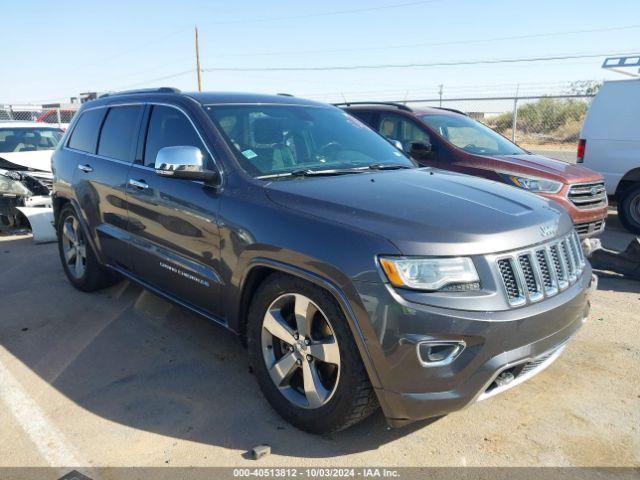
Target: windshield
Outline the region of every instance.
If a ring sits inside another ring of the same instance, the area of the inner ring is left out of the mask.
[[[55,149],[63,135],[62,130],[49,127],[47,128],[36,128],[0,128],[0,153],[18,152],[22,152],[42,150],[51,150]]]
[[[206,107],[207,112],[227,138],[244,170],[253,177],[265,177],[290,174],[302,170],[306,171],[355,170],[374,165],[382,169],[386,166],[414,167],[414,163],[382,137],[345,112],[335,108],[286,105],[223,105]]]
[[[457,147],[472,154],[495,155],[504,155],[525,154],[527,153],[516,145],[483,124],[468,117],[460,115],[422,115],[421,119],[441,136]]]

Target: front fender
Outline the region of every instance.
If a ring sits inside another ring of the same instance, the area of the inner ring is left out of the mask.
[[[235,320],[235,325],[231,325],[234,330],[241,331],[242,303],[245,296],[242,294],[246,286],[247,280],[255,269],[265,267],[269,269],[301,278],[327,291],[333,296],[343,312],[348,323],[364,365],[374,388],[380,388],[381,383],[375,366],[367,339],[376,339],[375,333],[370,323],[366,321],[367,313],[365,308],[356,289],[351,282],[343,282],[339,285],[317,271],[313,271],[276,259],[261,256],[257,256],[247,260],[239,286],[237,297],[233,305],[235,305],[235,313],[229,316]]]

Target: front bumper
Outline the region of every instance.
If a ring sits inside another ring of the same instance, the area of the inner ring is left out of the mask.
[[[376,388],[378,398],[389,423],[393,426],[400,426],[421,419],[439,416],[461,409],[474,402],[491,396],[518,384],[542,370],[556,358],[569,340],[585,322],[589,309],[588,293],[598,282],[588,266],[578,281],[565,291],[540,303],[504,311],[491,312],[467,311],[426,306],[408,302],[385,284],[362,284],[358,286],[377,335],[377,345],[373,345],[374,340],[368,340],[370,354],[380,380],[380,388]],[[426,366],[419,360],[417,345],[424,341],[463,341],[466,347],[454,361],[440,365]],[[502,372],[507,372],[515,378],[506,385],[498,385],[495,380]]]

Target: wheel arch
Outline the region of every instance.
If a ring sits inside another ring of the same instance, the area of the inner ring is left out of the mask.
[[[252,298],[259,285],[271,275],[277,273],[283,273],[299,278],[317,286],[328,292],[335,300],[346,318],[368,375],[374,388],[380,388],[381,383],[370,353],[367,347],[365,338],[356,315],[352,308],[346,293],[332,281],[315,273],[291,264],[267,258],[256,258],[251,260],[240,284],[240,291],[238,298],[235,330],[239,333],[244,344],[246,340],[246,330],[249,307]]]
[[[640,167],[631,170],[624,175],[619,182],[616,191],[616,197],[617,197],[628,188],[632,185],[636,183],[640,183]]]
[[[57,232],[57,230],[60,214],[65,207],[69,205],[73,208],[77,216],[84,231],[86,239],[87,239],[99,263],[104,264],[103,258],[100,251],[97,247],[94,237],[90,233],[89,225],[78,202],[73,198],[61,196],[54,196],[52,201],[54,214],[54,224]]]

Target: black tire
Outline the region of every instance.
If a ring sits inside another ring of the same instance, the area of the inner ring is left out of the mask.
[[[366,418],[378,408],[377,398],[369,380],[345,316],[333,297],[326,291],[298,278],[283,274],[271,274],[261,285],[253,297],[249,311],[247,330],[248,349],[250,362],[264,396],[279,415],[301,430],[316,434],[325,434],[340,431]],[[339,378],[333,394],[325,404],[316,408],[302,408],[291,401],[282,394],[270,376],[263,353],[262,334],[264,316],[272,302],[286,294],[296,294],[305,296],[318,306],[330,322],[340,355]]]
[[[620,221],[629,231],[637,235],[640,235],[640,183],[636,183],[626,188],[619,196],[617,208]]]
[[[112,285],[118,282],[119,278],[117,274],[102,266],[97,259],[90,244],[86,239],[86,233],[83,228],[74,209],[71,205],[67,205],[61,210],[56,227],[57,231],[58,251],[63,269],[70,283],[77,289],[86,292],[92,292]],[[69,263],[66,259],[64,249],[65,225],[68,220],[77,222],[80,241],[84,244],[85,257],[83,262],[84,268],[82,275],[77,275],[72,271]]]

